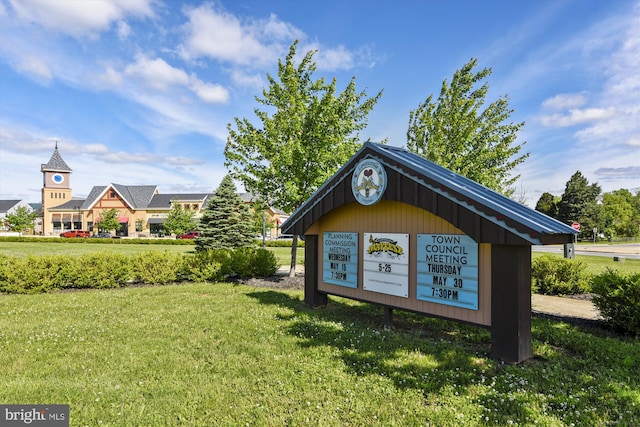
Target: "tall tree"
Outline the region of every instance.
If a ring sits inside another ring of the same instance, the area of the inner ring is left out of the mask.
[[[564,192],[558,205],[558,219],[563,222],[570,224],[575,221],[581,223],[581,233],[587,233],[599,225],[598,220],[599,211],[598,198],[601,192],[601,188],[597,183],[589,184],[587,178],[583,176],[581,172],[577,171],[566,184]]]
[[[22,232],[29,229],[33,229],[35,220],[39,213],[30,211],[26,206],[19,206],[14,213],[6,215],[5,220],[7,225],[10,230],[18,232]]]
[[[515,191],[513,185],[520,175],[511,176],[511,171],[528,157],[529,153],[519,154],[525,143],[515,144],[517,133],[525,123],[506,123],[513,111],[508,107],[508,96],[501,97],[484,108],[489,86],[487,82],[481,83],[493,72],[489,67],[476,72],[477,59],[472,59],[454,74],[450,84],[444,79],[437,101],[431,95],[414,110],[410,111],[407,144],[408,149],[436,163],[507,196],[511,196]]]
[[[245,118],[234,118],[235,130],[232,124],[228,125],[229,136],[225,150],[226,164],[247,189],[272,205],[288,212],[294,211],[361,147],[359,133],[366,125],[368,115],[383,92],[369,99],[365,91],[357,92],[354,77],[342,92],[337,93],[335,78],[329,84],[322,78],[312,79],[317,67],[313,60],[314,51],[308,51],[297,66],[294,62],[298,41],[291,46],[285,60],[279,60],[277,79],[267,74],[269,85],[256,100],[266,110],[254,109],[261,126],[256,126]],[[298,236],[294,236],[292,251],[290,276],[295,274],[295,259]]]
[[[602,201],[601,216],[603,231],[608,237],[619,236],[633,237],[640,235],[640,212],[637,212],[634,205],[634,197],[630,191],[626,189],[620,189],[603,195]]]
[[[169,234],[182,234],[194,229],[196,226],[196,222],[194,218],[195,211],[189,208],[184,208],[181,203],[180,203],[172,199],[172,206],[163,225],[164,230]]]
[[[559,199],[557,199],[551,194],[546,192],[541,195],[534,209],[545,214],[553,218],[557,218],[558,210],[558,205]]]
[[[108,232],[115,230],[116,232],[120,229],[121,225],[118,219],[119,212],[116,208],[112,208],[104,211],[103,210],[98,219],[94,224],[94,228],[96,228],[99,230],[105,230]]]
[[[237,193],[231,175],[226,175],[208,202],[200,219],[199,229],[201,236],[195,239],[196,250],[201,251],[211,249],[250,246],[254,241],[254,232],[251,214],[248,208]]]

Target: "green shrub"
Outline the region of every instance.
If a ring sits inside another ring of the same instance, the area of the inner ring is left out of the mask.
[[[69,271],[72,261],[69,257],[59,256],[36,256],[30,255],[25,258],[3,257],[2,265],[0,275],[0,290],[9,293],[37,293],[60,289],[70,280]]]
[[[246,247],[244,248],[238,248],[233,251],[231,263],[232,275],[240,278],[259,277],[265,277],[274,275],[277,271],[278,265],[274,254],[270,250],[251,248]]]
[[[161,285],[179,281],[182,279],[183,263],[183,255],[167,252],[145,252],[134,256],[132,261],[133,269],[133,274],[136,281],[146,284]]]
[[[133,279],[131,261],[129,257],[120,254],[100,253],[93,253],[80,256],[77,262],[72,263],[68,268],[69,270],[68,280],[64,287],[73,288],[111,288],[124,286]]]
[[[286,239],[275,239],[273,240],[265,240],[265,247],[292,247],[292,240]],[[304,241],[299,238],[297,242],[297,248],[304,248]],[[256,239],[256,247],[262,247],[262,239]]]
[[[589,284],[590,276],[586,273],[584,264],[580,261],[572,259],[560,258],[548,255],[544,255],[533,260],[532,265],[532,288],[534,292],[547,295],[569,295],[589,292],[590,288]]]
[[[592,290],[594,294],[593,302],[607,322],[615,329],[636,336],[640,335],[640,273],[636,273],[624,275],[614,270],[608,268],[605,272],[598,275],[594,276],[593,281]]]
[[[276,257],[273,251],[262,249],[257,249],[255,253],[254,268],[254,277],[267,277],[275,275],[279,267]]]
[[[228,267],[230,256],[228,250],[220,250],[216,251],[210,250],[208,251],[197,251],[194,255],[190,256],[186,255],[184,259],[183,268],[183,274],[186,280],[197,282],[209,281],[214,282],[224,280],[223,267],[225,261]]]

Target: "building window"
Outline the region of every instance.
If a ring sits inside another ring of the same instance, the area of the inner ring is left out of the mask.
[[[109,198],[113,198],[112,199],[116,198],[116,193],[115,191],[111,191],[109,194]]]

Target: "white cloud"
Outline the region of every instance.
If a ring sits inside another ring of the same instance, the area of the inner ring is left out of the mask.
[[[49,65],[44,58],[31,55],[28,55],[17,58],[18,64],[17,62],[16,67],[19,71],[30,75],[39,81],[48,83],[53,77],[53,73]]]
[[[148,86],[156,89],[163,90],[174,85],[187,85],[189,82],[189,77],[186,72],[170,65],[161,58],[150,59],[143,55],[138,55],[135,62],[127,66],[124,70],[125,74],[138,77]]]
[[[354,67],[354,54],[343,46],[341,45],[336,48],[323,48],[319,49],[317,54],[314,58],[316,61],[319,70],[346,70]]]
[[[567,114],[557,113],[557,114],[541,116],[540,121],[544,126],[553,127],[567,127],[590,122],[606,119],[613,116],[616,110],[612,107],[607,108],[597,108],[575,109],[571,109]]]
[[[208,3],[199,7],[186,10],[189,21],[185,27],[188,33],[186,44],[182,46],[181,52],[184,58],[191,59],[204,56],[219,60],[245,65],[256,62],[262,63],[272,56],[269,48],[261,43],[251,32],[249,27],[243,26],[239,19],[233,15],[215,10]]]
[[[150,0],[103,0],[79,1],[59,0],[55,1],[47,0],[9,0],[10,4],[18,19],[24,22],[38,25],[50,30],[76,37],[89,36],[94,36],[98,33],[107,30],[112,23],[128,15],[143,17],[153,16]]]
[[[584,92],[579,93],[559,94],[547,99],[543,101],[542,106],[547,109],[561,110],[569,108],[576,108],[580,107],[584,105],[588,102],[588,98],[586,92],[582,91]]]
[[[123,79],[121,73],[116,70],[111,66],[109,66],[105,69],[104,73],[100,74],[96,77],[96,82],[98,86],[104,89],[110,89],[119,86],[123,83]]]
[[[122,41],[128,38],[131,34],[131,28],[125,21],[121,20],[117,22],[117,30],[118,38]]]
[[[256,34],[260,34],[264,37],[270,40],[275,40],[290,43],[297,39],[301,39],[305,37],[305,34],[299,29],[293,25],[280,20],[275,14],[271,14],[267,20],[259,20],[254,22],[252,26],[253,30]]]
[[[640,134],[636,134],[631,136],[627,139],[626,144],[633,147],[640,147]]]
[[[261,74],[253,74],[247,73],[243,70],[238,69],[234,69],[231,73],[232,81],[241,86],[254,88],[260,90],[265,86],[265,82]]]
[[[229,97],[229,92],[222,86],[209,83],[205,83],[193,76],[191,76],[191,81],[190,86],[194,93],[203,101],[209,103],[224,103],[228,101]]]

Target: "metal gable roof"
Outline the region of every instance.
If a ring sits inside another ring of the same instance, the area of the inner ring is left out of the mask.
[[[300,229],[300,220],[308,227],[310,213],[315,209],[314,216],[318,216],[318,208],[322,202],[333,190],[350,182],[352,172],[358,161],[371,156],[396,172],[406,180],[413,181],[421,187],[441,196],[457,206],[463,208],[531,244],[543,244],[543,241],[570,240],[577,232],[571,227],[504,196],[469,179],[453,172],[403,148],[367,142],[343,167],[311,196],[282,226],[283,232],[290,233]],[[384,196],[394,201],[394,194]]]

